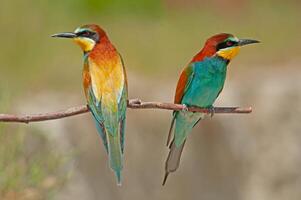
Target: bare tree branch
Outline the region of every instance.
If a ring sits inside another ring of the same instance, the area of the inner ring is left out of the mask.
[[[135,109],[161,109],[179,111],[186,109],[191,112],[212,113],[213,110],[215,114],[230,113],[234,113],[245,114],[253,112],[251,107],[246,108],[232,107],[215,107],[212,109],[207,108],[191,107],[185,107],[185,105],[168,103],[156,102],[142,102],[137,99],[133,99],[128,101],[128,108]],[[0,114],[0,122],[15,122],[24,123],[37,122],[64,118],[89,112],[89,109],[87,105],[83,105],[81,106],[73,107],[66,110],[55,112],[46,113],[40,114],[22,115],[4,114]]]

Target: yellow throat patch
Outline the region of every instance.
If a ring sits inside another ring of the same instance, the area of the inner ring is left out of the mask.
[[[74,37],[74,42],[79,45],[84,52],[87,52],[92,50],[93,49],[95,45],[95,41],[91,39],[87,38],[79,37],[75,38]]]
[[[234,47],[232,47],[224,49],[219,50],[216,54],[221,57],[227,60],[231,60],[239,53],[240,49],[240,47],[238,46]]]

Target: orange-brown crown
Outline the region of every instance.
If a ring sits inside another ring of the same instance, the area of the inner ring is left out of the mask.
[[[191,62],[195,62],[203,60],[206,57],[210,57],[214,55],[217,51],[217,46],[224,41],[229,38],[234,37],[232,34],[225,33],[221,33],[213,36],[208,39],[207,40],[202,50],[193,58]]]
[[[106,32],[99,26],[95,24],[86,24],[88,25],[84,25],[78,28],[77,30],[81,30],[85,29],[90,30],[96,32],[99,36],[101,38],[105,36],[106,36]]]

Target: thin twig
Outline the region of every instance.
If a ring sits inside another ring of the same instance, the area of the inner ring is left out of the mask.
[[[43,121],[59,119],[77,115],[89,112],[89,109],[87,105],[83,105],[81,106],[73,107],[66,110],[56,112],[44,113],[40,114],[22,115],[4,114],[0,114],[0,122],[13,122],[26,123]],[[142,102],[137,99],[133,99],[128,101],[128,108],[135,109],[161,109],[179,111],[186,109],[185,105],[168,103],[156,102]],[[234,107],[214,107],[214,114],[233,113],[245,114],[253,112],[251,107],[246,108]],[[192,112],[211,113],[213,109],[194,107],[187,107],[188,111]]]

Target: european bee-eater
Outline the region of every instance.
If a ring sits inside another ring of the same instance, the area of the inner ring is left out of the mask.
[[[121,172],[123,168],[124,137],[125,135],[125,124],[127,104],[127,82],[126,73],[122,59],[120,55],[109,39],[105,31],[96,25],[92,24],[93,25],[85,25],[78,28],[73,32],[59,33],[51,36],[53,37],[70,38],[81,47],[84,53],[83,84],[84,90],[88,105],[92,113],[95,120],[97,129],[103,141],[103,143],[108,154],[110,166],[115,173],[118,185],[121,185]]]
[[[226,76],[227,66],[232,59],[238,54],[240,47],[245,45],[260,42],[256,40],[246,39],[239,39],[231,34],[222,33],[213,36],[207,40],[202,50],[196,55],[193,58],[181,74],[177,86],[174,101],[177,104],[183,104],[187,106],[196,106],[206,108],[213,108],[213,104],[223,88]],[[197,113],[189,112],[186,110],[178,111],[173,112],[173,117],[167,143],[170,149],[165,165],[165,174],[163,184],[164,185],[170,172],[176,171],[179,166],[181,156],[186,139],[192,129],[200,120],[204,118],[205,113]],[[170,139],[174,128],[174,137],[171,143]]]

